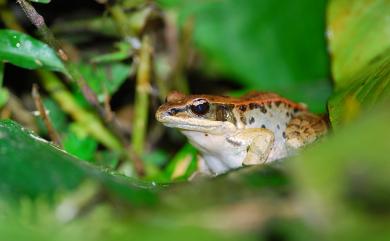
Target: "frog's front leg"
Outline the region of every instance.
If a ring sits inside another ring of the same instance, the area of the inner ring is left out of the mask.
[[[237,134],[233,136],[227,138],[227,142],[240,143],[246,150],[246,154],[243,160],[243,165],[254,165],[264,163],[267,161],[270,152],[274,143],[274,134],[270,130],[262,128],[253,128],[247,129],[242,130]]]

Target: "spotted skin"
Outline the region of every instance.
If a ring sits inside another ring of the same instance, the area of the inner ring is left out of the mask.
[[[213,174],[219,174],[244,165],[258,164],[272,161],[286,157],[299,148],[314,141],[327,132],[327,126],[324,120],[317,116],[308,112],[304,105],[296,103],[272,93],[252,92],[240,98],[208,95],[184,95],[178,92],[173,92],[167,98],[167,102],[158,108],[156,118],[166,126],[178,128],[200,152],[205,163],[203,166],[209,168],[209,172]],[[200,113],[198,110],[208,110]]]

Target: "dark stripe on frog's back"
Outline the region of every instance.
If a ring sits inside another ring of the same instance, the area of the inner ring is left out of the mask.
[[[215,110],[215,120],[218,121],[228,121],[234,124],[235,125],[236,123],[236,119],[233,113],[234,105],[234,104],[219,104],[213,103],[215,104],[212,104],[214,108],[211,108]]]

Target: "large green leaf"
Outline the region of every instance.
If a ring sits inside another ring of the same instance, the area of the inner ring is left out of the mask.
[[[382,56],[370,63],[362,69],[351,79],[351,83],[347,86],[336,91],[329,101],[328,105],[329,109],[330,119],[334,127],[337,127],[350,121],[357,117],[360,113],[362,109],[374,107],[380,99],[390,96],[390,49],[384,52]]]
[[[329,41],[329,47],[332,58],[332,71],[336,85],[339,88],[347,85],[354,81],[357,73],[368,65],[379,56],[386,56],[385,51],[390,48],[390,33],[389,29],[390,25],[389,21],[390,5],[390,1],[384,0],[357,0],[353,1],[345,0],[331,0],[328,9],[328,21],[327,34]]]
[[[65,72],[64,66],[60,60],[57,56],[54,50],[52,49],[46,44],[26,34],[11,30],[2,29],[0,32],[0,61],[9,62],[20,67],[31,69],[42,68],[59,71]]]
[[[51,195],[55,192],[74,189],[84,180],[88,179],[101,184],[116,194],[136,204],[149,204],[155,202],[155,198],[153,190],[157,187],[150,183],[146,183],[110,172],[100,169],[76,158],[55,147],[36,135],[13,122],[5,120],[0,122],[0,197],[37,197],[41,195]]]
[[[389,147],[387,140],[389,134],[386,128],[390,120],[390,113],[386,111],[390,106],[385,104],[356,123],[335,134],[312,148],[293,160],[291,172],[293,183],[278,169],[259,167],[234,172],[209,180],[176,185],[161,192],[158,206],[134,209],[119,207],[117,202],[107,202],[97,207],[85,217],[63,225],[57,214],[40,202],[30,206],[29,213],[36,213],[33,218],[25,214],[27,202],[22,202],[22,207],[16,214],[1,206],[5,215],[0,221],[0,239],[9,240],[68,240],[70,236],[74,240],[155,240],[198,240],[268,240],[271,236],[286,240],[387,240],[389,233],[387,226],[389,219],[389,163],[385,154]],[[301,219],[305,219],[304,230],[299,225]],[[287,218],[291,223],[280,221]],[[292,229],[282,228],[288,224]],[[119,217],[112,214],[120,211]]]
[[[308,223],[323,234],[321,240],[388,240],[390,236],[388,225],[390,221],[390,211],[389,207],[390,199],[390,167],[389,156],[390,142],[388,141],[390,133],[389,125],[390,121],[390,102],[388,101],[365,113],[353,123],[343,128],[329,138],[297,158],[293,162],[293,181],[299,192],[298,196],[299,206],[304,213]]]
[[[324,34],[325,30],[325,1],[300,0],[296,1],[253,0],[239,1],[234,0],[214,1],[172,1],[159,1],[170,6],[178,6],[182,15],[193,15],[195,20],[194,33],[194,39],[195,43],[205,55],[211,64],[228,76],[235,79],[249,88],[261,90],[271,90],[296,100],[308,103],[311,108],[317,111],[324,110],[326,100],[330,94],[330,90],[328,78],[328,61]]]
[[[330,49],[332,57],[332,70],[336,86],[336,91],[329,102],[329,108],[330,118],[334,127],[353,119],[358,115],[362,108],[372,108],[382,97],[390,95],[390,30],[389,16],[390,10],[390,2],[385,0],[358,0],[354,1],[338,0],[334,0],[330,2],[328,13],[328,34]]]
[[[227,217],[235,217],[229,214],[229,208],[234,207],[247,213],[252,212],[252,205],[256,212],[268,207],[271,202],[275,208],[280,206],[272,200],[284,199],[288,185],[288,180],[281,171],[271,168],[261,168],[248,173],[244,170],[240,172],[192,183],[178,184],[159,192],[159,198],[155,196],[158,185],[145,183],[106,172],[70,156],[11,121],[1,121],[0,126],[0,199],[11,197],[35,197],[34,204],[23,198],[16,214],[0,200],[0,206],[6,218],[0,219],[0,240],[23,240],[27,237],[31,240],[68,240],[70,236],[74,240],[132,240],[136,239],[155,240],[157,231],[159,240],[183,239],[190,240],[253,240],[255,236],[251,233],[242,233],[241,229],[252,230],[265,219],[260,216],[248,224],[244,219],[239,223],[232,221],[222,225],[212,220],[222,220]],[[62,206],[48,207],[47,201],[41,197],[66,189],[73,189],[86,179],[100,183],[107,189],[108,201],[96,207],[91,205],[91,213],[85,217],[66,224],[62,223],[62,216],[58,213]],[[118,195],[124,202],[110,202]],[[217,230],[225,225],[230,225],[231,230]],[[135,204],[149,204],[142,206],[138,206],[135,210]],[[214,219],[207,216],[210,210]],[[274,216],[269,211],[267,219]],[[37,213],[31,220],[30,213]],[[266,204],[257,201],[264,198]],[[87,235],[84,230],[91,230]]]

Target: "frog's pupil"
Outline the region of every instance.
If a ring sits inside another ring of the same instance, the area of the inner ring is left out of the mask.
[[[191,105],[190,107],[192,112],[196,114],[197,115],[202,115],[206,114],[209,110],[210,108],[209,103],[205,100],[201,101],[197,101],[197,103]]]

